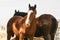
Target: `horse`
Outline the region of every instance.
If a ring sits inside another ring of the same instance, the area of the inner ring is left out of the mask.
[[[31,7],[29,3],[29,8],[27,16],[25,23],[26,24],[28,25],[26,29],[25,28],[25,33],[21,33],[22,31],[21,29],[20,32],[20,40],[23,40],[23,37],[26,37],[30,39],[28,40],[33,40],[34,34],[35,34],[36,26],[35,20],[36,22],[35,18],[36,14],[36,5],[32,6]],[[24,30],[23,27],[22,29]]]
[[[18,34],[19,26],[20,25],[25,21],[26,17],[22,18],[24,17],[18,16],[12,16],[14,17],[10,18],[7,24],[7,40],[11,40],[10,39],[12,35],[13,38],[14,34],[17,35],[16,37],[18,38]],[[15,22],[16,22],[15,26],[16,24],[15,31],[17,34],[14,33],[14,27],[13,26]],[[17,28],[17,29],[16,30],[16,28]]]
[[[35,32],[36,28],[34,22],[35,24],[35,20],[33,19],[35,19],[36,11],[36,5],[34,6],[30,6],[30,3],[29,5],[29,10],[27,16],[23,17],[19,16],[14,16],[8,21],[7,26],[7,40],[10,40],[10,37],[14,35],[14,34],[19,37],[19,40],[23,40],[25,36],[26,37],[30,39],[30,40],[34,40],[33,39]],[[32,32],[32,30],[33,30],[33,31]]]
[[[57,20],[53,15],[49,14],[45,14],[41,15],[35,19],[37,20],[36,24],[37,22],[36,28],[35,37],[37,37],[44,36],[42,37],[46,40],[54,40],[55,35],[58,27],[58,21]]]
[[[19,11],[15,10],[15,12],[12,18],[11,17],[7,24],[7,31],[8,37],[7,35],[7,40],[11,40],[10,39],[12,35],[13,38],[14,34],[12,30],[12,27],[9,26],[10,24],[11,26],[16,19],[15,18],[14,16],[16,16],[24,17],[28,14],[25,12],[21,12],[18,10]],[[18,36],[14,39],[18,40]],[[19,19],[17,17],[16,18]]]
[[[12,36],[13,38],[14,34],[12,30],[12,27],[9,26],[10,24],[11,26],[16,19],[14,18],[16,17],[12,17],[12,19],[11,17],[7,24],[7,35],[8,33],[7,40],[9,40],[11,37]],[[15,12],[13,16],[16,16],[24,17],[28,14],[25,12],[21,12],[18,10],[19,11],[15,10]],[[18,37],[14,38],[17,40],[18,40]],[[16,18],[19,19],[17,17]],[[11,34],[12,34],[12,35],[11,36]],[[12,23],[12,24],[11,24],[11,23]]]
[[[21,12],[18,10],[19,11],[15,10],[15,12],[13,16],[18,16],[25,17],[27,14],[27,12]],[[20,38],[16,37],[14,38],[17,40]],[[24,39],[26,40],[26,38]]]

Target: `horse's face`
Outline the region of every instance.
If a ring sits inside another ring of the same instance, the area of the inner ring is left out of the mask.
[[[34,19],[36,15],[36,5],[32,6],[31,7],[29,3],[29,8],[26,21],[26,24],[30,24]]]

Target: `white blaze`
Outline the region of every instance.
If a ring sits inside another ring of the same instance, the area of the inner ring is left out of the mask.
[[[28,12],[27,18],[25,22],[27,24],[29,24],[29,20],[30,14],[34,11],[30,10]]]

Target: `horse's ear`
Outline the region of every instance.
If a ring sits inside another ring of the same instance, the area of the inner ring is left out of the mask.
[[[30,9],[30,5],[29,3],[29,7]]]
[[[15,14],[17,12],[15,9]]]
[[[34,8],[36,8],[36,4],[35,3]]]

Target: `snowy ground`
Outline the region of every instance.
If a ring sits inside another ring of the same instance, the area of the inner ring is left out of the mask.
[[[6,38],[7,35],[6,32],[6,28],[4,28],[0,26],[0,40],[7,40],[7,36]]]

